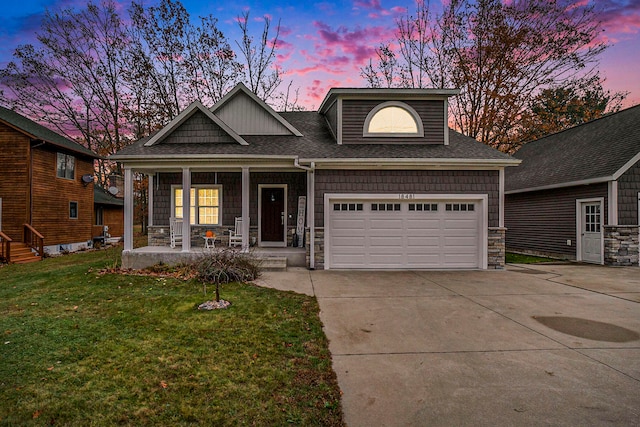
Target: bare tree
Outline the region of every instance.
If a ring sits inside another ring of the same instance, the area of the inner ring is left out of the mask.
[[[18,47],[14,54],[14,58],[0,74],[5,102],[11,107],[25,115],[46,123],[60,133],[77,140],[100,155],[106,155],[117,151],[127,143],[128,130],[124,119],[121,98],[123,50],[127,47],[128,37],[115,5],[111,0],[107,0],[99,5],[90,2],[81,12],[67,9],[56,12],[46,11],[41,30],[36,36],[41,46],[26,45]],[[100,181],[104,183],[110,167],[106,162],[98,162],[98,174]]]
[[[266,102],[272,97],[275,91],[282,82],[280,71],[274,64],[275,56],[277,48],[280,29],[280,23],[276,26],[274,35],[270,35],[271,23],[271,19],[267,16],[264,17],[264,24],[259,43],[256,43],[249,29],[249,11],[245,11],[242,15],[238,17],[238,24],[242,33],[242,38],[241,42],[236,42],[242,56],[245,75],[245,80],[250,90],[260,98]]]

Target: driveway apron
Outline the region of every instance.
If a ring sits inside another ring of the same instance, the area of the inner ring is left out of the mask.
[[[345,421],[349,426],[528,425],[640,425],[640,270],[636,268],[614,268],[578,265],[533,266],[510,266],[508,271],[427,272],[309,271],[310,284],[302,285],[306,293],[312,292],[317,297],[339,384],[342,390]],[[298,271],[298,284],[306,275]],[[277,281],[279,276],[273,275],[267,281]]]

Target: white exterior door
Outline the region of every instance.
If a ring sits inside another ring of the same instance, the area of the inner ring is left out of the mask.
[[[601,202],[583,202],[581,206],[581,260],[587,262],[602,263],[602,206]]]
[[[482,268],[482,241],[483,211],[481,203],[476,200],[354,200],[333,200],[329,202],[327,211],[329,240],[326,253],[328,257],[328,268],[343,269],[449,269]]]

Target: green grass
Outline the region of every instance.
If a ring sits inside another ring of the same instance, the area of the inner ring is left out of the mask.
[[[550,258],[548,258],[528,255],[511,253],[507,252],[505,258],[505,263],[527,264],[531,264],[545,262],[549,262],[558,261]]]
[[[204,312],[194,308],[212,296],[210,292],[205,298],[201,283],[176,279],[96,273],[102,267],[114,267],[120,251],[111,249],[46,259],[38,264],[3,266],[0,272],[0,425],[184,425],[197,423],[208,425],[342,425],[340,394],[331,364],[327,341],[322,331],[317,302],[312,297],[235,283],[222,286],[221,297],[233,303],[229,309]]]

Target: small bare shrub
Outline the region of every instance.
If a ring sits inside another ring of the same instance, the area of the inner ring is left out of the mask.
[[[194,268],[197,278],[202,281],[205,285],[212,284],[216,286],[216,301],[220,301],[219,292],[219,285],[232,282],[247,282],[256,279],[260,273],[260,262],[256,257],[251,254],[237,252],[231,249],[225,249],[204,256],[194,264]]]

